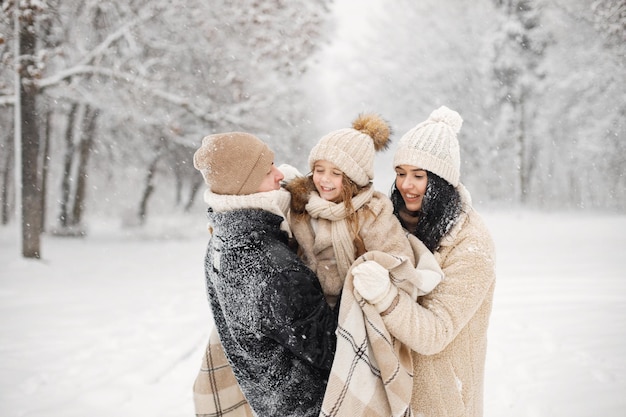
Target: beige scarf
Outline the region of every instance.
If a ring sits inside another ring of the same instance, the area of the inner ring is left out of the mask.
[[[338,271],[341,277],[344,277],[355,259],[355,251],[354,242],[348,226],[347,218],[349,214],[347,210],[344,202],[336,203],[322,199],[317,192],[312,192],[305,208],[311,217],[316,219],[321,218],[331,221],[331,237],[333,244],[333,250],[337,263]],[[359,210],[372,199],[374,191],[372,186],[352,198],[352,204],[355,212]]]
[[[222,212],[240,209],[260,209],[265,210],[282,217],[283,221],[281,222],[280,229],[288,233],[289,237],[293,237],[287,219],[287,214],[289,209],[291,194],[285,190],[281,188],[282,189],[245,195],[222,195],[213,193],[207,189],[204,194],[204,201],[216,212]]]

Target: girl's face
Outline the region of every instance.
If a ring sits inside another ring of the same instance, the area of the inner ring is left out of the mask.
[[[395,168],[396,172],[396,187],[400,193],[405,203],[406,207],[409,211],[418,211],[421,209],[425,192],[427,187],[427,172],[424,170],[415,166],[409,165],[400,165]]]
[[[280,189],[280,183],[284,178],[283,173],[272,163],[270,168],[259,187],[258,192],[264,192],[276,190]]]
[[[313,169],[313,182],[318,192],[322,198],[328,201],[338,202],[341,198],[343,176],[343,172],[330,162],[321,160],[315,162]]]

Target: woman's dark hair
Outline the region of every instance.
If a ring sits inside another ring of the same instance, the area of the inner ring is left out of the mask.
[[[462,210],[462,202],[458,190],[445,180],[429,171],[427,171],[427,186],[419,216],[419,221],[413,234],[422,241],[429,250],[434,251],[439,247],[441,239],[450,229],[455,223]],[[394,213],[402,223],[401,217],[398,214],[400,210],[405,208],[405,203],[400,193],[397,189],[394,181],[392,186],[390,198],[394,207]]]

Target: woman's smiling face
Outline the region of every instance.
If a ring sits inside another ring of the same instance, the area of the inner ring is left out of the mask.
[[[405,203],[407,210],[412,211],[418,211],[421,209],[425,192],[427,187],[427,172],[424,170],[415,166],[409,165],[400,165],[395,168],[396,172],[396,187],[400,193]]]

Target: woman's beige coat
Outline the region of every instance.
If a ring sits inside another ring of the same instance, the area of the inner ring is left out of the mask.
[[[440,248],[434,254],[445,275],[443,281],[430,293],[420,298],[419,304],[402,291],[397,307],[382,318],[389,332],[413,350],[414,378],[412,405],[415,416],[434,417],[480,417],[483,413],[483,389],[488,327],[495,284],[495,250],[492,238],[479,214],[472,208],[469,194],[461,184],[459,190],[464,201],[464,212],[458,222],[442,240]]]

